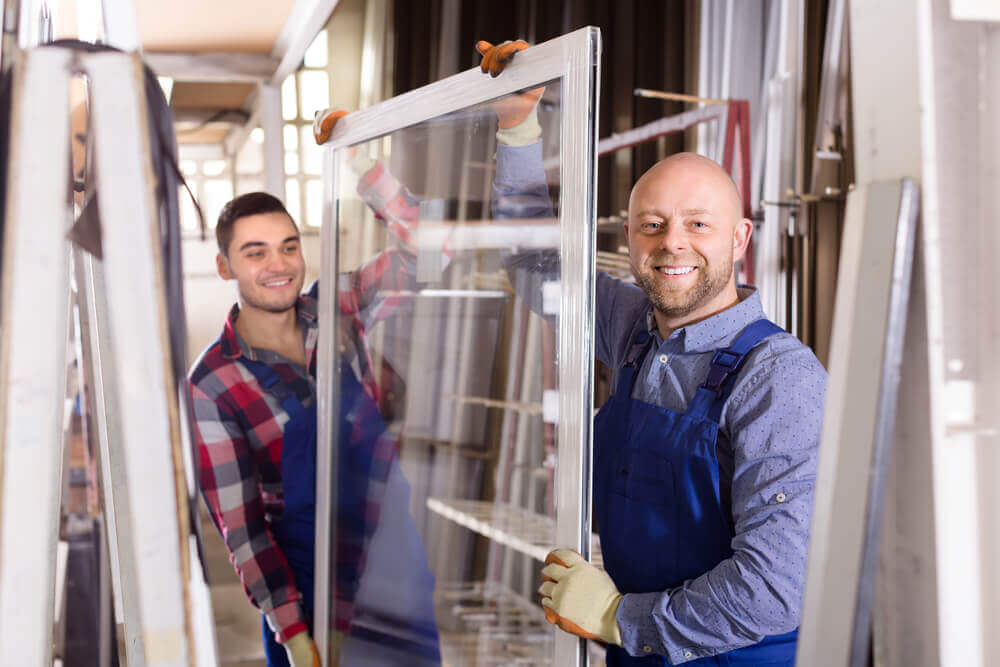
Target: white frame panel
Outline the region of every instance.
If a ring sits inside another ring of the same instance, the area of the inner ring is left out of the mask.
[[[1000,547],[1000,523],[996,521],[997,417],[997,360],[994,350],[998,315],[997,286],[996,174],[1000,172],[1000,136],[994,120],[1000,107],[1000,33],[995,26],[953,20],[948,0],[887,0],[849,3],[851,61],[873,65],[851,69],[858,189],[880,182],[910,178],[921,185],[920,227],[899,398],[899,411],[886,508],[892,527],[883,540],[876,603],[876,660],[877,664],[967,666],[990,665],[1000,639],[994,628],[1000,593],[995,565]],[[801,664],[837,664],[839,635],[823,625],[814,653],[816,661]],[[884,49],[886,33],[914,35],[895,49]],[[865,530],[853,516],[831,521],[853,522],[854,531]]]
[[[67,147],[70,143],[69,87],[74,75],[89,76],[96,181],[114,196],[102,198],[103,264],[106,281],[89,256],[80,263],[81,301],[89,325],[86,347],[79,345],[93,385],[90,406],[96,413],[106,508],[113,535],[108,545],[115,563],[117,611],[125,616],[128,665],[215,665],[217,661],[207,588],[192,545],[177,390],[170,359],[160,240],[148,130],[142,61],[136,54],[84,53],[67,48],[49,47],[26,51],[16,64],[3,284],[4,334],[2,345],[2,504],[0,508],[0,658],[1,664],[40,665],[51,663],[56,542],[60,523],[63,420],[51,418],[66,407],[66,352],[69,339],[70,249],[65,236],[72,219]],[[39,303],[57,309],[54,317],[39,318]]]
[[[560,223],[562,267],[558,350],[560,387],[580,387],[580,393],[560,391],[559,397],[557,506],[561,508],[556,524],[556,545],[573,546],[588,559],[590,555],[592,409],[595,215],[596,209],[596,138],[600,53],[600,30],[589,26],[521,52],[500,77],[492,78],[475,68],[341,118],[326,145],[328,152],[325,162],[325,211],[322,235],[321,293],[328,296],[319,302],[320,336],[317,353],[319,418],[318,443],[331,443],[331,447],[318,446],[316,602],[314,632],[322,655],[328,655],[330,562],[320,555],[329,553],[334,499],[327,486],[335,477],[333,450],[337,433],[332,419],[337,405],[337,384],[325,369],[332,369],[336,358],[336,309],[331,278],[337,274],[337,248],[335,211],[336,151],[442,115],[558,79],[562,85],[562,115],[560,143],[561,189]],[[556,632],[554,665],[578,666],[587,665],[585,643],[564,632]],[[580,233],[587,220],[592,222],[587,234]]]
[[[70,53],[50,50],[24,54],[14,66],[14,74],[3,270],[2,409],[2,441],[0,519],[0,658],[0,665],[51,665],[55,578],[63,463],[64,424],[61,417],[66,391],[66,351],[68,339],[69,247],[64,234],[72,214],[67,196],[69,169],[51,169],[54,156],[65,156],[69,142],[69,85],[65,74],[70,64]]]
[[[872,613],[872,603],[886,476],[892,445],[908,306],[919,194],[912,181],[882,182],[855,189],[848,199],[829,367],[830,373],[818,467],[802,623],[797,654],[797,664],[846,664],[863,667],[867,662]]]
[[[85,347],[84,358],[89,360],[84,371],[88,386],[88,406],[94,421],[101,480],[101,502],[113,593],[114,619],[123,629],[127,667],[141,667],[145,664],[141,648],[141,634],[139,624],[125,620],[140,618],[135,587],[138,580],[134,559],[120,555],[131,542],[127,532],[129,525],[126,519],[130,516],[127,494],[123,493],[126,483],[120,433],[110,431],[120,423],[115,414],[116,405],[108,396],[105,377],[114,378],[114,356],[108,348],[106,289],[102,263],[84,251],[78,249],[75,254],[81,309],[81,333]]]
[[[98,53],[87,58],[87,71],[91,77],[96,175],[103,187],[115,183],[115,196],[101,198],[109,343],[116,357],[110,393],[118,409],[115,429],[121,436],[130,517],[120,517],[119,529],[132,537],[126,558],[134,558],[139,579],[136,593],[142,631],[144,657],[146,665],[197,665],[189,620],[190,599],[186,584],[191,578],[187,543],[189,535],[186,486],[180,455],[180,435],[174,382],[166,355],[168,341],[158,229],[149,152],[142,63],[134,54]],[[177,521],[169,531],[149,519],[155,516],[174,516]],[[117,133],[100,131],[114,127]],[[144,443],[140,451],[134,443]]]

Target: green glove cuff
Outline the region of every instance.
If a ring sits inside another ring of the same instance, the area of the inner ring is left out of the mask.
[[[366,173],[376,165],[376,161],[369,156],[365,151],[363,147],[359,147],[356,153],[349,161],[349,165],[356,176],[360,176]]]
[[[284,644],[284,648],[288,657],[288,661],[292,667],[312,667],[314,663],[314,646],[311,636],[306,632],[301,632],[288,639]]]
[[[542,129],[538,120],[536,105],[530,112],[521,123],[510,128],[503,129],[499,129],[496,134],[498,142],[505,145],[515,147],[528,145],[534,143],[540,139]]]

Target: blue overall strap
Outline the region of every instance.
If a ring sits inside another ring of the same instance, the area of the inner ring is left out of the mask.
[[[653,339],[647,330],[639,329],[635,335],[631,337],[626,352],[624,364],[619,370],[615,389],[615,393],[622,392],[625,397],[630,396],[637,371],[639,360],[643,358]]]
[[[729,347],[716,350],[713,356],[709,372],[705,381],[700,387],[688,410],[688,414],[702,414],[717,424],[720,420],[722,409],[732,389],[739,371],[750,351],[769,336],[784,331],[781,327],[766,319],[761,319],[752,323],[741,332]]]
[[[292,390],[282,383],[278,375],[271,367],[264,363],[243,358],[241,362],[254,376],[263,389],[279,400],[282,407],[292,420],[296,419],[304,415],[305,409],[301,402]]]

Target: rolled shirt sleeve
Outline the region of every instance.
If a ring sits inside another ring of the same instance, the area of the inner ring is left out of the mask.
[[[826,382],[825,371],[809,350],[801,345],[756,365],[737,384],[722,414],[722,430],[730,434],[733,459],[732,507],[735,535],[732,541],[733,554],[701,576],[669,591],[625,595],[617,614],[625,649],[634,656],[660,654],[677,664],[755,644],[767,636],[786,633],[798,628],[805,575],[809,528]]]

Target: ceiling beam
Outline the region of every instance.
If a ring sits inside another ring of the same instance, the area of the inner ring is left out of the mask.
[[[178,156],[180,160],[211,160],[226,159],[226,154],[221,144],[180,144],[178,147]]]
[[[251,114],[245,110],[239,109],[201,108],[203,109],[172,109],[173,120],[177,124],[185,123],[190,124],[221,123],[236,125],[244,125],[249,119]]]
[[[279,63],[278,59],[266,54],[232,53],[190,53],[168,52],[147,52],[143,55],[147,63],[158,76],[164,76],[183,81],[261,82],[270,80],[274,75]]]
[[[288,75],[298,69],[306,51],[319,31],[326,25],[339,0],[296,0],[289,15],[276,40],[270,55],[280,61],[271,78],[271,83],[279,86]]]

